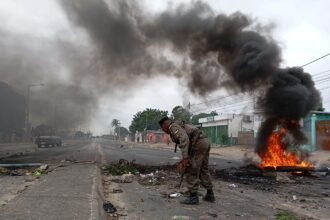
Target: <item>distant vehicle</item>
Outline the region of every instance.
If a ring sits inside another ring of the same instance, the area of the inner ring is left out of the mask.
[[[41,146],[45,146],[46,147],[50,146],[54,147],[55,146],[62,146],[62,141],[60,137],[56,136],[41,136],[37,138],[35,142],[38,146],[40,148]]]

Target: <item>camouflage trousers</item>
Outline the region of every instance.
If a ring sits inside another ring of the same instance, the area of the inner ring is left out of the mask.
[[[211,189],[213,187],[210,174],[208,167],[209,156],[210,150],[210,145],[207,138],[202,138],[204,139],[199,139],[196,144],[192,146],[191,155],[190,157],[191,161],[191,166],[188,167],[186,171],[186,181],[188,185],[188,188],[190,192],[197,192],[200,185],[207,189]]]

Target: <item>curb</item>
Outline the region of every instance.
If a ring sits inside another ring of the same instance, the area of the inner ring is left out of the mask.
[[[94,166],[93,181],[91,204],[91,213],[90,220],[93,220],[106,219],[106,214],[103,208],[104,198],[102,181],[101,172],[101,170],[99,166],[95,164]]]

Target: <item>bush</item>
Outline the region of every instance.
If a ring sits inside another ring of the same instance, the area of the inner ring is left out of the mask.
[[[275,215],[275,219],[278,220],[297,220],[297,217],[291,212],[287,211],[283,210],[285,211],[281,211]]]
[[[135,174],[139,173],[138,169],[133,165],[131,164],[125,164],[113,163],[115,164],[110,164],[105,170],[110,174],[114,176],[116,176],[130,173]]]

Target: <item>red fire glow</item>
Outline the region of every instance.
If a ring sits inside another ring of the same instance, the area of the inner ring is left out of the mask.
[[[266,152],[262,153],[258,153],[261,159],[260,167],[266,167],[270,166],[274,167],[281,166],[294,166],[306,167],[310,167],[314,166],[309,162],[301,159],[294,153],[285,151],[286,147],[282,140],[282,138],[286,135],[287,131],[286,129],[282,128],[278,131],[274,131],[268,140],[268,146]]]

